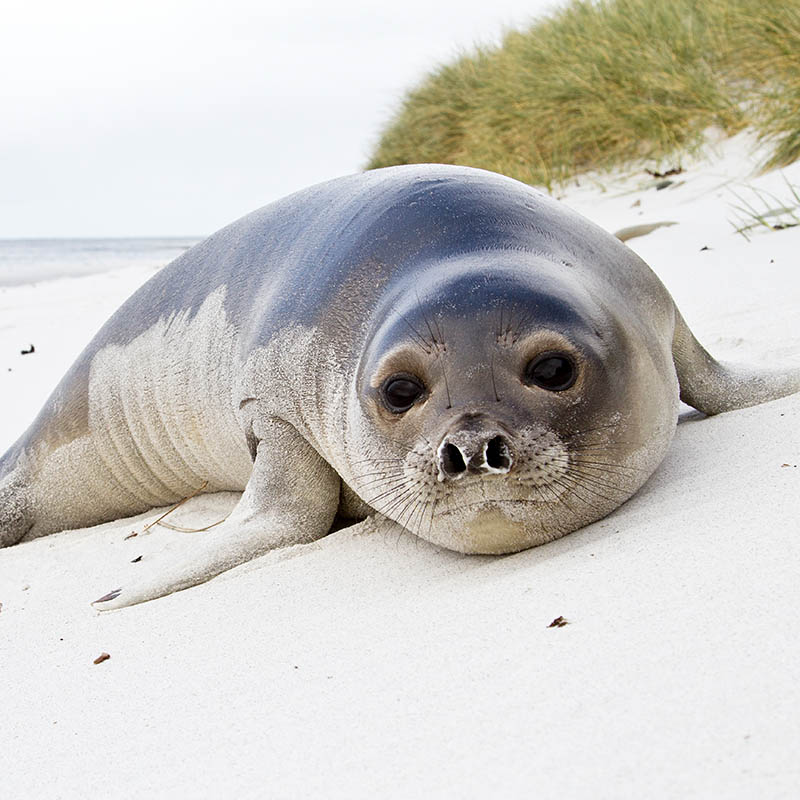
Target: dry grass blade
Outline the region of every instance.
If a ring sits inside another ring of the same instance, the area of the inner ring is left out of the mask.
[[[220,520],[200,528],[188,528],[175,525],[166,522],[160,521],[157,524],[162,527],[175,531],[185,533],[193,533],[206,531],[221,524],[228,519],[228,515]]]
[[[728,220],[737,232],[749,241],[748,233],[761,227],[771,231],[782,230],[800,225],[800,190],[787,181],[783,176],[791,195],[791,200],[782,199],[770,192],[752,187],[747,187],[754,197],[754,201],[749,201],[740,194],[731,190],[731,194],[737,199],[739,205],[732,205],[732,209],[736,212],[736,220]]]
[[[208,482],[206,479],[200,487],[191,494],[185,497],[165,512],[155,520],[144,527],[141,533],[144,533],[154,526],[160,523],[166,517],[189,500],[201,493],[208,486]]]

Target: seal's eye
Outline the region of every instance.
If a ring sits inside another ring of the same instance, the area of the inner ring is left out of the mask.
[[[425,391],[423,384],[415,377],[408,375],[398,375],[390,377],[384,381],[381,391],[383,399],[388,409],[394,413],[402,413],[410,409]]]
[[[577,376],[577,370],[571,358],[561,353],[548,352],[540,355],[530,361],[526,368],[525,375],[525,382],[550,391],[564,391],[572,386]]]

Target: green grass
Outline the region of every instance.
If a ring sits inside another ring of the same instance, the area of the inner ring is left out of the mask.
[[[773,144],[769,166],[784,165],[800,157],[800,2],[796,0],[572,0],[565,8],[537,22],[526,32],[509,32],[500,47],[477,49],[436,70],[407,95],[381,137],[367,168],[418,162],[442,162],[478,166],[548,187],[589,169],[602,169],[641,159],[661,160],[702,143],[705,130],[713,125],[730,135],[750,125]]]

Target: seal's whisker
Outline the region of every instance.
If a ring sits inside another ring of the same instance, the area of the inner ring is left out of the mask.
[[[582,464],[579,460],[572,460],[568,463],[566,473],[569,474],[578,474],[587,476],[599,482],[616,477],[626,480],[637,479],[637,470],[620,465],[611,464],[606,466],[600,467]]]
[[[397,476],[388,476],[386,481],[382,485],[377,485],[372,489],[378,492],[373,496],[369,502],[370,506],[375,502],[379,501],[394,491],[410,486],[410,481],[407,475],[401,475]]]
[[[387,467],[383,467],[376,465],[376,468],[367,472],[359,473],[355,472],[351,474],[355,482],[377,475],[390,476],[399,476],[404,474],[404,471],[401,465],[391,465]]]
[[[403,534],[403,528],[391,518],[384,515],[380,514],[380,520],[376,533],[382,533],[385,539],[387,539],[389,534],[395,532],[395,528],[399,528],[395,541],[395,546],[398,546]]]
[[[628,480],[638,479],[640,473],[645,472],[639,468],[616,464],[606,464],[602,466],[597,466],[591,463],[587,464],[583,463],[580,459],[570,461],[568,468],[568,472],[582,474],[592,478],[597,481],[601,481],[609,478],[616,477]]]
[[[406,481],[399,482],[382,491],[376,496],[371,498],[368,502],[369,505],[382,513],[386,513],[387,508],[391,508],[390,504],[397,498],[402,499],[411,489]],[[377,505],[386,499],[382,506]]]
[[[643,472],[647,473],[648,471],[642,468],[630,465],[611,462],[601,462],[578,457],[576,459],[576,452],[580,457],[581,451],[574,451],[573,453],[561,455],[554,455],[549,458],[551,462],[565,467],[569,469],[575,468],[579,466],[600,474],[621,474],[625,471],[636,472]]]
[[[412,486],[405,492],[393,503],[382,511],[386,516],[390,516],[390,511],[393,520],[403,527],[406,527],[402,520],[410,505],[416,501],[417,494]]]
[[[533,313],[527,310],[521,310],[517,307],[518,312],[516,318],[513,317],[513,308],[507,327],[506,333],[511,336],[512,340],[516,341],[522,328],[530,326],[533,320]]]
[[[563,525],[559,520],[553,507],[553,500],[558,501],[558,494],[550,487],[544,487],[539,486],[534,487],[541,500],[541,504],[540,508],[545,510],[546,513],[551,520],[550,527],[541,526],[545,530],[553,529],[556,533],[560,533],[563,529]],[[554,497],[548,498],[544,493],[544,488],[548,488]]]
[[[378,474],[390,475],[391,474],[399,475],[404,474],[404,465],[402,462],[398,463],[394,462],[387,462],[385,465],[377,463],[366,465],[373,468],[360,472],[356,471],[352,472],[352,476],[356,479]]]
[[[501,402],[501,399],[498,393],[497,388],[494,369],[494,361],[495,355],[493,351],[490,361],[490,370],[492,382],[492,386],[495,399],[496,402]]]
[[[418,492],[418,494],[414,497],[410,506],[407,510],[405,517],[405,521],[402,523],[404,528],[411,533],[416,534],[413,523],[417,513],[420,507],[423,503]]]
[[[384,459],[382,460],[365,460],[359,463],[355,463],[350,466],[360,466],[364,468],[373,468],[376,470],[403,470],[405,459]],[[355,470],[353,474],[359,474]]]
[[[564,477],[556,481],[557,485],[564,489],[567,494],[574,497],[585,505],[591,508],[596,508],[597,502],[595,498],[588,499],[580,492],[584,488],[591,493],[590,489],[579,481],[571,481]]]
[[[436,316],[433,316],[433,323],[436,328],[439,339],[442,349],[446,352],[447,348],[445,339],[442,328]]]
[[[424,450],[419,450],[415,447],[412,451],[408,451],[408,444],[397,440],[387,435],[386,439],[401,448],[403,452],[409,455],[425,456],[426,454]],[[421,433],[417,433],[418,438],[432,449],[434,449],[432,443]],[[402,460],[406,460],[407,457]]]
[[[436,507],[439,501],[439,497],[434,497],[431,507],[429,523],[428,528],[428,535],[424,538],[430,538],[430,534],[432,530],[435,516]]]
[[[587,487],[594,486],[620,494],[626,494],[625,490],[621,488],[617,485],[611,482],[600,479],[596,476],[588,475],[576,470],[570,473],[569,477],[577,481],[582,485],[586,485]]]
[[[611,452],[620,450],[627,454],[632,449],[637,449],[642,446],[640,442],[619,440],[615,440],[611,442],[603,441],[582,443],[577,445],[571,444],[572,452],[576,453],[603,450]]]
[[[414,492],[417,484],[408,480],[404,480],[380,493],[375,497],[372,500],[369,504],[385,515],[389,517],[389,512],[393,510],[407,498],[410,493]],[[381,505],[377,505],[380,501]]]
[[[409,481],[408,486],[410,494],[409,502],[405,504],[404,508],[402,510],[398,511],[395,517],[399,522],[407,512],[409,508],[409,503],[415,503],[420,496],[424,487],[423,483],[417,480]]]
[[[424,492],[420,492],[417,497],[417,501],[411,513],[405,526],[408,530],[418,536],[427,505],[427,496]]]
[[[442,375],[447,399],[447,404],[446,408],[451,410],[452,406],[452,401],[450,391],[445,364],[441,354],[437,354],[437,360],[440,362]]]
[[[420,298],[418,291],[415,290],[416,297],[418,306],[422,314],[423,321],[427,327],[430,337],[431,342],[433,348],[438,343],[435,335],[432,328]]]
[[[393,482],[398,482],[398,476],[382,476],[358,483],[356,487],[360,490],[364,490],[368,489],[375,491]]]
[[[428,355],[429,355],[435,350],[433,341],[428,341],[411,323],[403,313],[396,309],[393,311],[399,316],[412,332],[413,336],[412,340]]]
[[[582,428],[565,437],[567,440],[574,438],[574,437],[596,432],[619,428],[621,424],[619,420],[602,425],[598,425],[590,428]]]
[[[574,493],[575,487],[579,487],[596,496],[610,503],[614,503],[617,501],[595,488],[594,482],[587,479],[564,475],[559,479],[570,484]],[[615,487],[607,485],[600,485],[600,488],[606,489],[610,489],[618,494],[626,494]]]
[[[350,460],[349,462],[352,467],[360,464],[366,464],[397,463],[401,463],[406,459],[399,457],[381,458],[369,458]]]
[[[566,500],[563,495],[555,491],[552,486],[546,487],[553,493],[555,501],[565,507],[575,519],[580,520],[580,516],[579,515]],[[553,479],[553,484],[559,486],[569,494],[569,489],[557,479]]]
[[[416,493],[412,492],[403,505],[393,516],[398,525],[409,531],[408,521],[418,500],[418,496]]]
[[[603,462],[572,458],[570,463],[591,468],[607,468],[607,470],[599,469],[598,471],[602,472],[610,470],[612,471],[616,470],[623,471],[621,470],[636,472],[649,472],[642,468],[629,465],[610,463],[612,462]]]
[[[598,435],[596,439],[586,439],[582,441],[578,438],[578,434],[565,438],[565,441],[572,447],[580,448],[587,447],[607,446],[609,447],[622,444],[632,447],[642,446],[644,443],[640,441],[627,439],[621,439],[615,436]],[[589,432],[585,434],[581,433],[580,436],[590,436]],[[599,432],[590,432],[596,434]]]

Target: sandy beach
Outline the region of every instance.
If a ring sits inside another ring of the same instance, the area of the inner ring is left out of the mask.
[[[194,536],[156,526],[143,531],[163,510],[83,530],[64,532],[0,551],[1,789],[3,798],[168,797],[740,798],[800,796],[800,432],[800,394],[708,419],[684,406],[672,450],[647,485],[611,516],[546,546],[504,557],[465,556],[441,550],[391,525],[366,522],[310,545],[272,553],[203,585],[134,607],[100,614],[90,602],[145,569],[164,552],[191,548]],[[765,210],[793,201],[786,182],[800,187],[800,165],[758,176],[759,150],[746,132],[681,162],[682,171],[663,179],[637,172],[584,178],[563,192],[563,201],[612,232],[632,226],[674,222],[628,242],[663,280],[699,340],[721,360],[776,367],[800,364],[800,227],[734,233],[741,197]],[[24,431],[57,381],[103,321],[153,271],[127,270],[0,289],[0,451]],[[196,497],[168,518],[188,528],[225,517],[238,497],[228,494]]]

